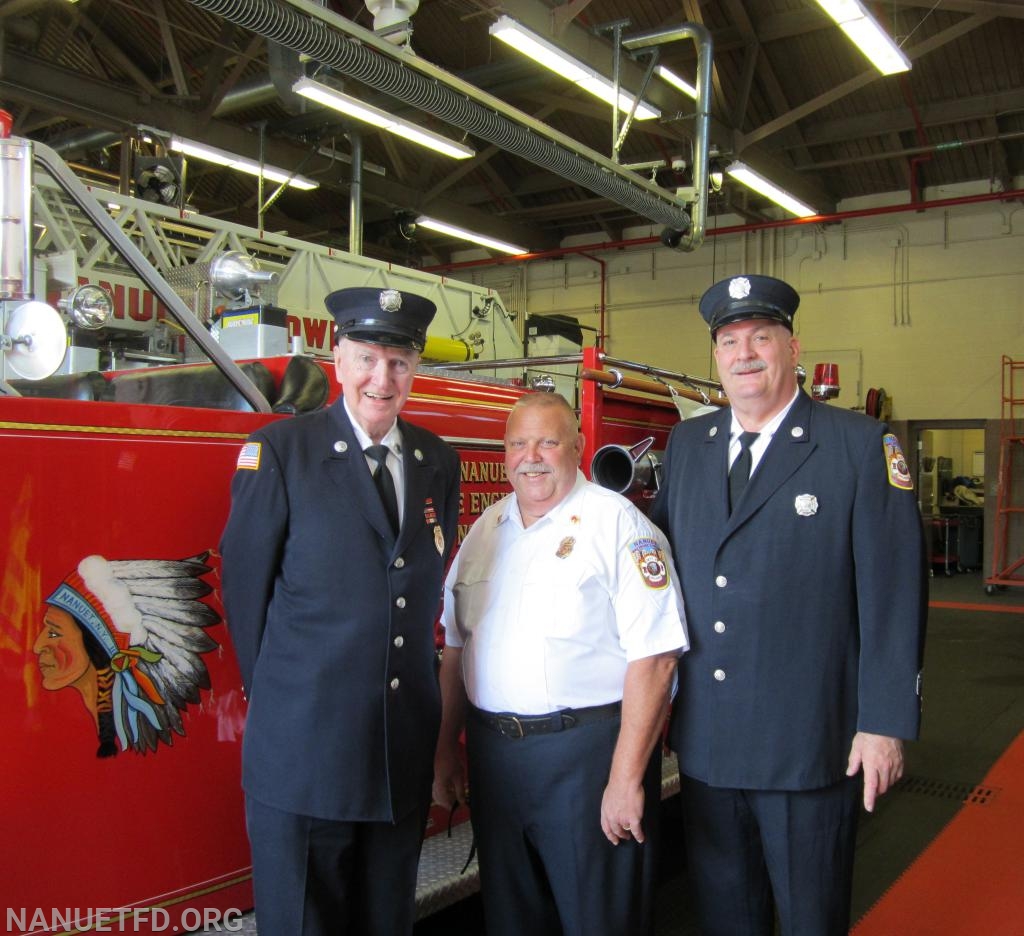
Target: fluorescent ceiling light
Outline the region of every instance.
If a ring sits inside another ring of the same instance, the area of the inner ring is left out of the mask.
[[[860,49],[883,75],[887,75],[909,71],[911,67],[910,60],[867,10],[860,0],[817,0],[818,3]]]
[[[402,137],[407,140],[456,159],[470,158],[477,154],[472,148],[400,118],[395,117],[383,110],[362,102],[356,98],[307,77],[302,77],[292,85],[292,91],[342,113]]]
[[[285,170],[265,164],[261,167],[257,161],[242,157],[214,147],[172,135],[170,142],[170,149],[188,156],[207,161],[253,175],[258,176],[262,173],[263,177],[271,181],[288,185],[303,190],[311,190],[317,188],[319,183],[300,175],[290,173]]]
[[[501,16],[489,27],[490,34],[587,91],[610,104],[615,102],[614,84],[591,67],[575,59],[552,43],[526,28],[508,16]],[[636,107],[635,119],[640,120],[652,119],[660,116],[660,110],[642,101]],[[627,114],[631,109],[636,97],[619,87],[618,108]]]
[[[798,217],[811,217],[817,214],[816,210],[801,202],[752,169],[742,162],[736,161],[729,165],[725,171],[731,177],[774,202]]]
[[[415,224],[422,227],[460,239],[475,243],[495,250],[513,255],[524,254],[528,252],[527,248],[514,245],[498,240],[425,216],[420,216],[416,218]]]
[[[697,89],[682,78],[664,66],[658,65],[655,72],[665,81],[695,100],[697,99]]]

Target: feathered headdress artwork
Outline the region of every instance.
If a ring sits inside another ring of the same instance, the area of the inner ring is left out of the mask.
[[[98,555],[86,556],[45,602],[69,612],[96,641],[109,660],[109,670],[100,670],[100,700],[99,711],[101,747],[99,757],[117,754],[112,737],[104,738],[104,713],[109,713],[120,749],[143,753],[157,748],[159,740],[171,745],[173,732],[185,736],[181,715],[189,703],[200,703],[200,689],[210,689],[209,673],[201,655],[219,646],[204,630],[222,620],[217,611],[201,600],[213,590],[201,577],[211,571],[206,552],[183,560],[108,560]]]

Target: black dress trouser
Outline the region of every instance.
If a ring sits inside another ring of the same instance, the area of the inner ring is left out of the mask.
[[[862,779],[858,776],[821,789],[806,791],[770,791],[717,788],[685,776],[680,777],[689,892],[696,908],[702,936],[773,936],[774,911],[778,912],[781,936],[844,936],[848,933],[853,863]]]
[[[601,802],[620,725],[618,715],[552,734],[510,739],[470,718],[466,724],[472,818],[479,851],[482,899],[488,936],[640,936],[651,932],[657,822],[660,805],[661,755],[657,748],[645,776],[644,845],[627,840],[614,847],[604,836],[600,823]]]
[[[348,822],[327,820],[284,812],[246,797],[246,819],[252,854],[256,922],[261,936],[400,936],[411,933],[415,915],[415,894],[418,861],[429,803],[392,824],[387,822]]]

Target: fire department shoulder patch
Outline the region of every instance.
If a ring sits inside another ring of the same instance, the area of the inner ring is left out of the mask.
[[[641,538],[632,542],[629,547],[630,551],[646,585],[651,588],[658,589],[665,588],[668,584],[668,574],[664,555],[658,543],[653,538]]]
[[[892,433],[886,433],[883,437],[883,446],[889,482],[893,486],[903,490],[913,490],[913,483],[907,463],[896,435]]]
[[[236,469],[259,470],[262,443],[256,442],[247,442],[242,448],[239,453],[236,465]]]

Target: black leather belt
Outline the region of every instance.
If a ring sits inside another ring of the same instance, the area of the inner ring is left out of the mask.
[[[469,710],[471,715],[482,724],[510,739],[519,739],[533,735],[556,733],[584,724],[610,718],[619,714],[621,710],[621,701],[598,706],[562,710],[540,715],[522,715],[508,712],[494,713],[482,710],[470,705]]]

